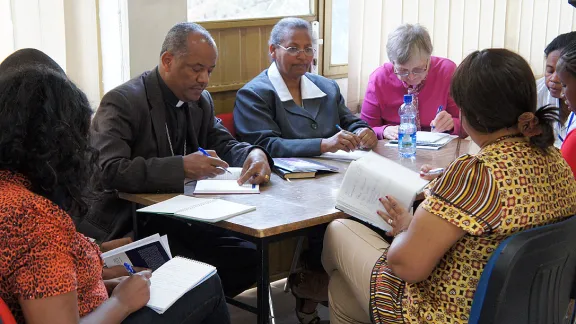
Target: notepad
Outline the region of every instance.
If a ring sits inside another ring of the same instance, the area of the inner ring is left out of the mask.
[[[417,141],[417,145],[428,144],[436,143],[444,139],[450,135],[446,133],[420,131],[419,131],[418,131],[416,135]]]
[[[342,150],[338,150],[338,151],[333,153],[331,152],[324,153],[318,157],[323,158],[337,160],[352,161],[356,160],[364,156],[368,153],[368,151],[358,150],[347,152]]]
[[[227,219],[245,213],[256,210],[256,207],[237,203],[220,199],[197,198],[183,195],[180,195],[159,203],[136,210],[139,212],[148,213],[165,214],[187,219],[212,223]]]
[[[405,209],[410,210],[417,193],[421,191],[428,182],[420,178],[419,174],[403,166],[370,151],[365,157],[350,163],[337,196],[336,208],[348,214],[382,229],[387,231],[391,230],[390,225],[381,217],[377,214],[377,210],[386,211],[378,199],[387,196],[393,196]]]
[[[194,194],[259,194],[260,190],[259,185],[255,185],[247,183],[238,186],[237,180],[241,177],[242,168],[236,167],[231,167],[227,169],[230,173],[227,172],[211,179],[197,181],[194,192]]]
[[[148,307],[160,314],[163,314],[168,309],[180,298],[186,293],[212,276],[217,272],[215,267],[205,263],[177,256],[165,263],[154,272],[150,280],[151,284],[150,289],[150,299],[147,304]]]

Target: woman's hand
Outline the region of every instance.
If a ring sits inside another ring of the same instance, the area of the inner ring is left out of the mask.
[[[397,140],[398,138],[398,126],[388,126],[384,129],[383,136],[384,138],[390,140]]]
[[[453,129],[454,129],[454,121],[451,115],[447,112],[443,110],[444,111],[442,111],[436,115],[435,119],[430,123],[430,126],[433,127],[433,132],[442,132],[449,131]]]
[[[142,271],[121,281],[112,292],[111,298],[115,298],[118,301],[128,314],[132,313],[146,305],[150,298],[150,278],[153,274],[149,271]]]
[[[421,166],[420,173],[420,177],[423,179],[431,181],[437,178],[443,174],[443,172],[437,173],[427,173],[434,169],[438,169],[439,168],[435,168],[430,165],[426,164],[425,164]]]
[[[377,213],[381,217],[392,227],[392,231],[387,232],[387,235],[392,236],[396,236],[401,232],[407,229],[412,219],[412,217],[405,208],[401,206],[395,198],[391,196],[387,196],[386,198],[380,198],[379,200],[384,207],[386,212],[378,210]]]

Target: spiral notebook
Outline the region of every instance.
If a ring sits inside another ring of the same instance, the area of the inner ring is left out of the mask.
[[[156,204],[143,208],[137,210],[138,212],[149,213],[163,214],[176,216],[181,218],[212,223],[227,219],[245,213],[256,210],[256,207],[237,203],[220,199],[199,198],[181,195],[172,198]]]
[[[153,272],[151,279],[150,294],[150,299],[147,304],[148,307],[160,314],[163,314],[168,309],[180,298],[185,294],[212,276],[217,272],[214,266],[201,262],[177,256],[163,264],[160,268]]]

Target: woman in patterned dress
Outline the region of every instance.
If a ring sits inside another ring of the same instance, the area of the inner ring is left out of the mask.
[[[424,201],[412,216],[391,197],[381,197],[384,211],[378,212],[394,229],[388,234],[396,236],[391,245],[373,231],[352,220],[338,220],[330,224],[324,242],[323,264],[330,276],[329,293],[331,323],[467,323],[475,291],[484,267],[499,243],[514,233],[535,227],[558,222],[576,213],[576,182],[569,167],[555,147],[552,123],[557,121],[556,108],[544,108],[536,111],[536,90],[534,77],[528,63],[517,54],[503,49],[488,49],[470,54],[455,72],[451,86],[451,94],[461,111],[463,128],[481,149],[476,155],[463,155],[451,164],[442,175],[432,181],[426,189]]]

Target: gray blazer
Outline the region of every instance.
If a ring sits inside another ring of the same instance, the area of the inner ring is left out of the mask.
[[[306,73],[306,75],[326,96],[320,98],[304,99],[304,108],[299,106],[292,100],[282,102],[279,97],[267,74],[268,70],[265,70],[239,90],[236,97],[234,112],[234,123],[237,136],[240,140],[264,147],[273,157],[310,156],[316,156],[321,154],[320,150],[321,140],[332,136],[338,132],[334,125],[338,124],[344,129],[352,132],[360,128],[369,128],[368,124],[357,117],[346,107],[338,85],[335,81],[316,75]]]
[[[96,148],[100,154],[98,163],[102,171],[102,184],[106,192],[95,201],[89,214],[77,227],[79,231],[98,240],[107,240],[123,236],[132,229],[131,214],[131,203],[118,198],[117,192],[147,193],[183,192],[185,175],[181,156],[172,156],[165,129],[166,117],[166,109],[158,79],[157,68],[130,80],[107,93],[103,98],[92,122],[90,133],[92,146]],[[192,121],[188,127],[187,140],[194,153],[199,147],[213,150],[231,166],[241,166],[249,153],[255,146],[235,140],[215,116],[212,98],[208,92],[204,90],[198,103],[188,105],[188,120]]]

